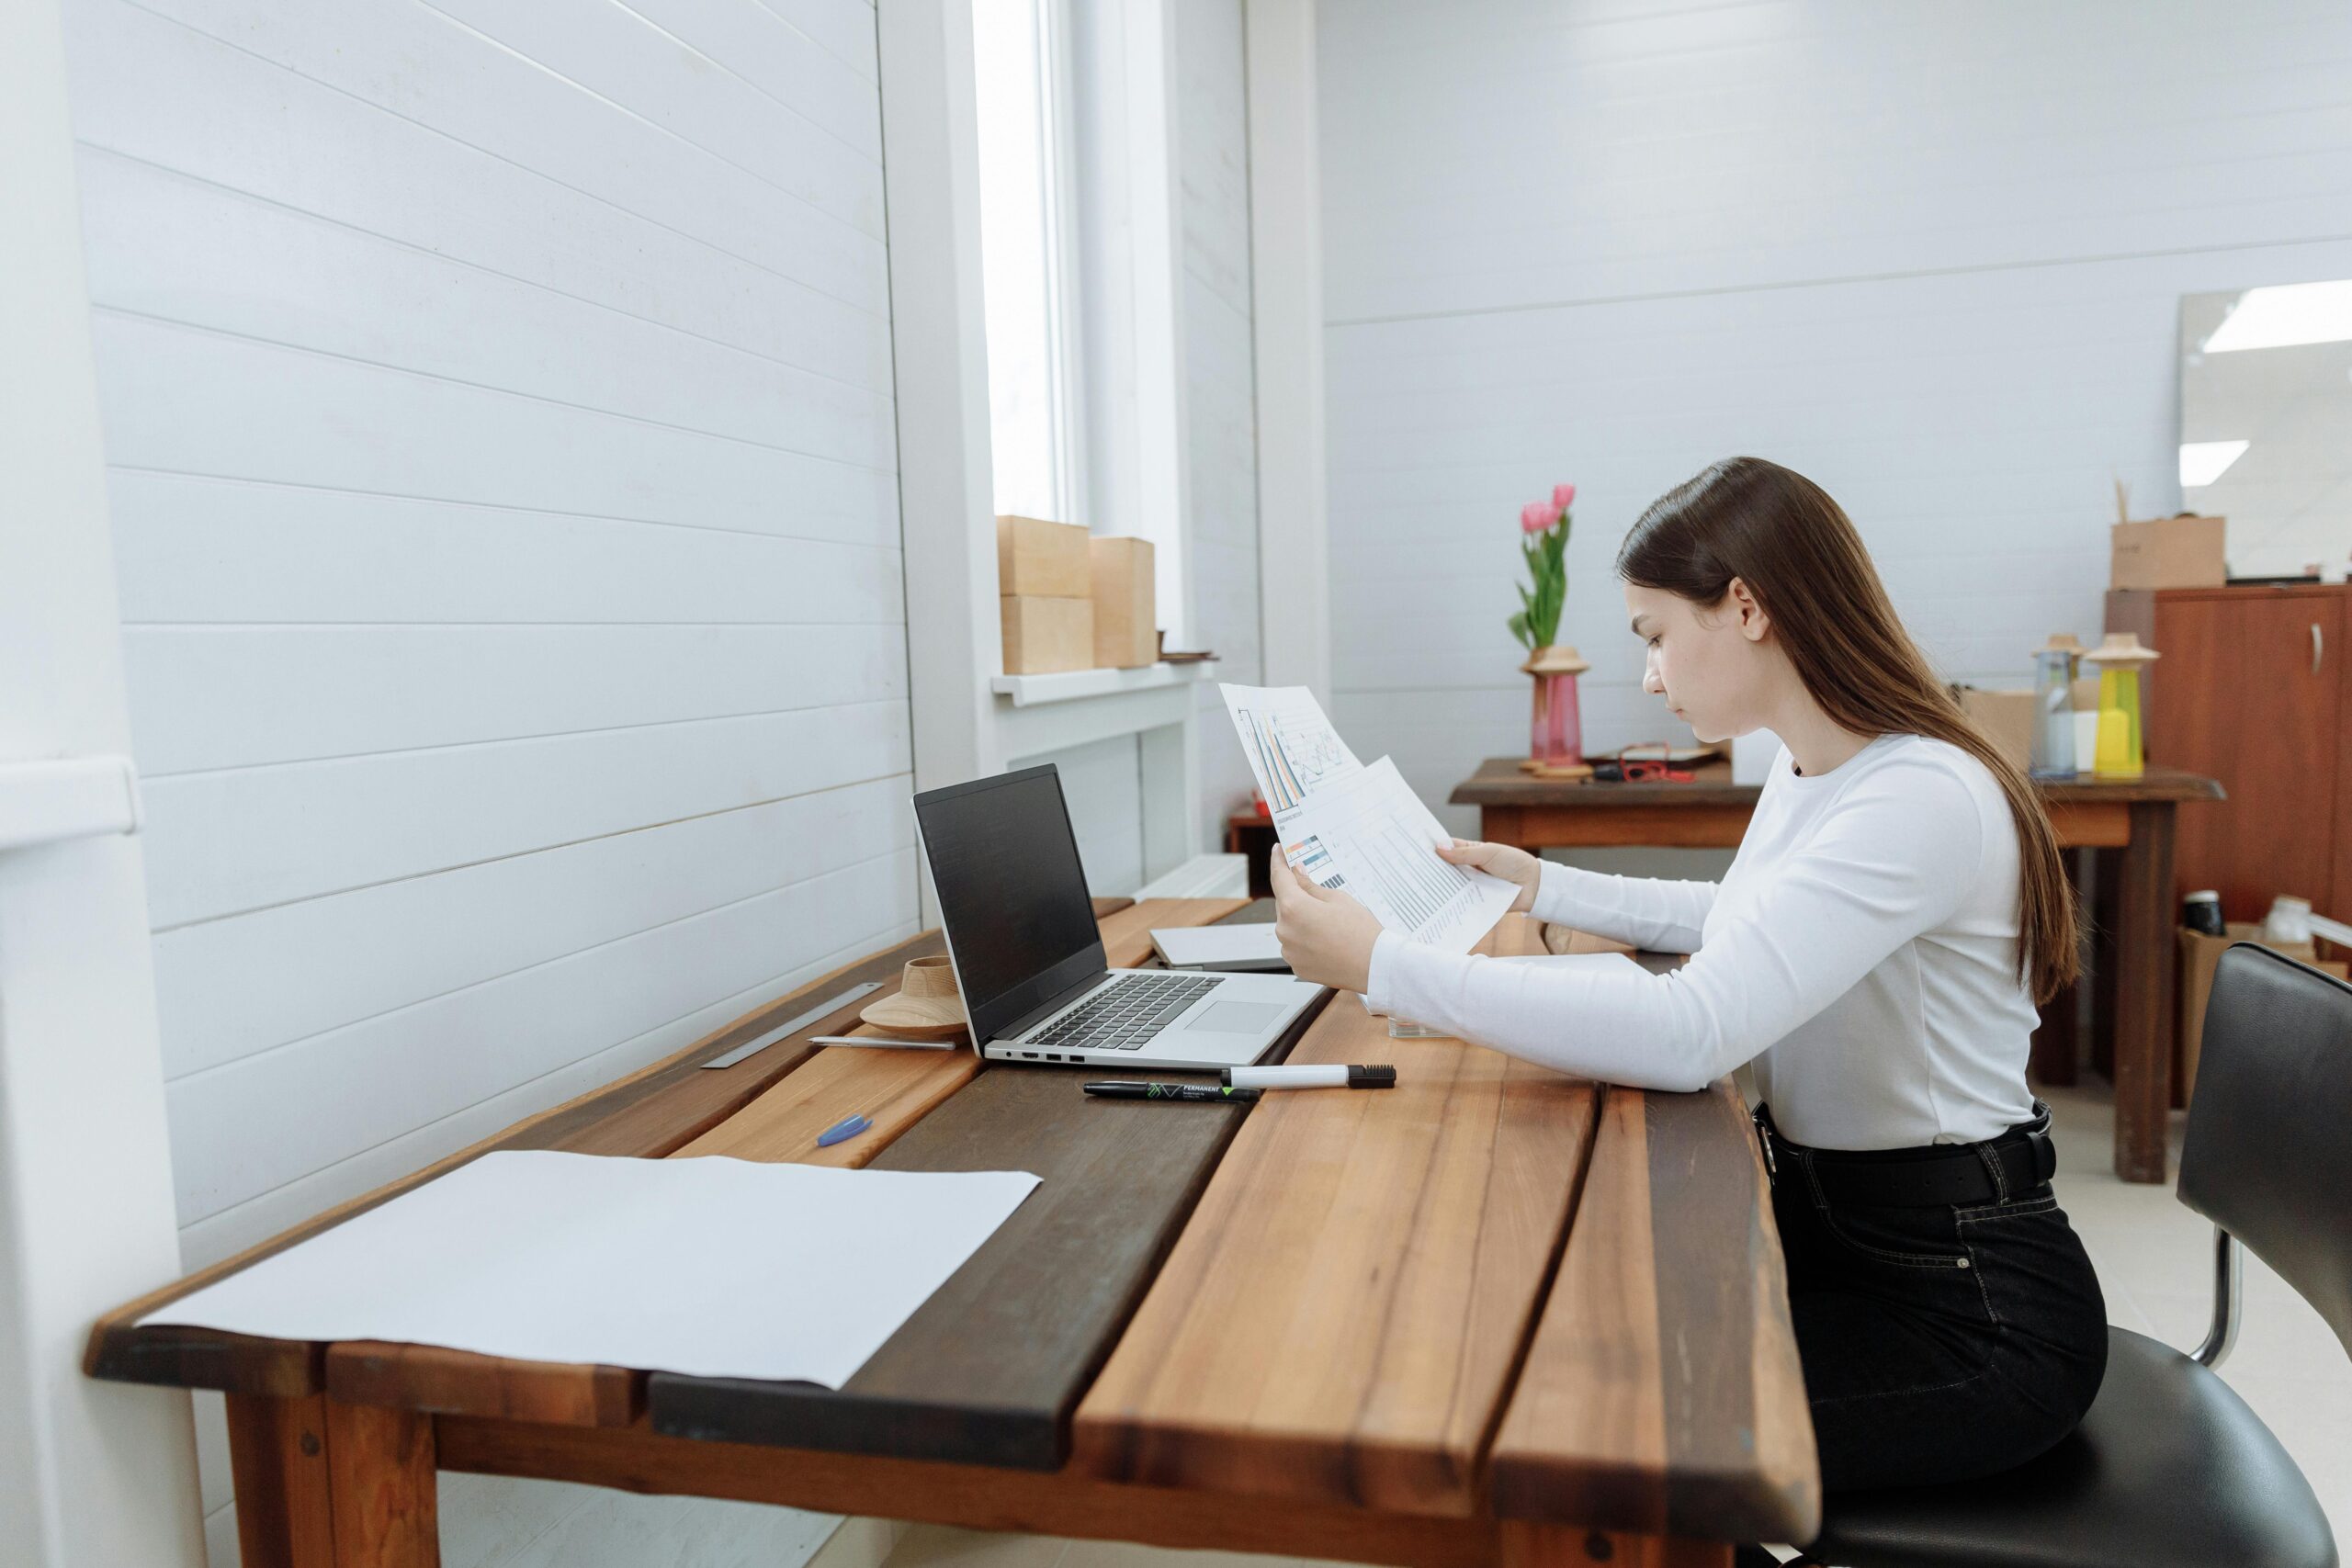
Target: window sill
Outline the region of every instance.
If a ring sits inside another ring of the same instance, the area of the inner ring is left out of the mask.
[[[1213,678],[1219,661],[1212,660],[1176,664],[1163,662],[1130,669],[1094,669],[1044,674],[992,676],[989,689],[1000,696],[1009,697],[1012,708],[1121,695],[1197,683]]]

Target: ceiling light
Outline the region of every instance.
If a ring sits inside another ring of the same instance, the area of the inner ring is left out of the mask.
[[[2206,486],[2214,482],[2249,448],[2248,440],[2224,440],[2182,444],[2179,448],[2179,482],[2184,488]]]
[[[2252,288],[2245,293],[2224,321],[2204,342],[2204,352],[2220,353],[2352,340],[2352,279]]]

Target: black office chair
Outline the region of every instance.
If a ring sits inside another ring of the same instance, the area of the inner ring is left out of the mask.
[[[2240,1243],[2250,1247],[2319,1312],[2352,1352],[2352,987],[2260,947],[2240,943],[2222,956],[2210,1000],[2178,1184],[2178,1199],[2216,1224],[2215,1294],[2211,1331],[2192,1358],[2140,1335],[2112,1327],[2105,1382],[2079,1429],[2045,1455],[2019,1468],[1973,1483],[1838,1495],[1825,1499],[1825,1524],[1807,1558],[1846,1568],[2338,1568],[2330,1527],[2308,1482],[2264,1424],[2214,1372],[2239,1329]]]

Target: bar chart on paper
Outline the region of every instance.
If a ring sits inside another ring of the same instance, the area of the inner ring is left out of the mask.
[[[1219,686],[1243,745],[1254,778],[1272,812],[1278,833],[1285,821],[1312,794],[1332,782],[1362,772],[1362,764],[1339,736],[1307,688],[1255,688],[1226,683]]]

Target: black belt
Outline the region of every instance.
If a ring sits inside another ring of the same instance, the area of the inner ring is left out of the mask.
[[[1826,1202],[1894,1207],[1917,1207],[1982,1203],[2018,1197],[2050,1179],[2056,1166],[2048,1106],[2036,1100],[2034,1119],[1984,1143],[1881,1151],[1822,1150],[1793,1144],[1778,1134],[1767,1107],[1759,1104],[1753,1112],[1770,1168],[1776,1177],[1782,1163],[1806,1168]],[[1997,1185],[1988,1160],[1999,1166],[2004,1184]]]

